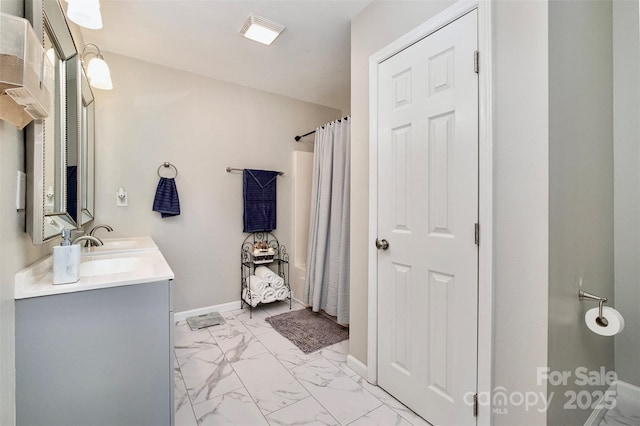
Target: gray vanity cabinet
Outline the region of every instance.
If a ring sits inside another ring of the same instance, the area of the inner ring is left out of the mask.
[[[173,334],[172,279],[160,282],[147,283],[16,300],[16,420],[18,425],[83,425],[155,425],[173,425]]]

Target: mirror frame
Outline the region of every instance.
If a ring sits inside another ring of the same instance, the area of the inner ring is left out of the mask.
[[[83,226],[93,221],[95,216],[95,109],[94,96],[84,69],[82,67],[81,72],[81,101],[79,152],[78,173],[80,184],[78,211],[79,225]]]
[[[80,191],[80,179],[76,178],[76,188],[69,188],[67,181],[67,154],[69,147],[75,148],[76,159],[80,137],[80,116],[82,107],[81,90],[81,61],[61,6],[57,0],[26,0],[25,5],[25,16],[31,23],[37,35],[43,40],[46,26],[50,29],[50,41],[56,48],[58,54],[66,64],[65,69],[65,113],[60,114],[64,124],[64,137],[60,137],[60,146],[56,146],[57,153],[53,165],[59,173],[60,187],[55,189],[65,201],[65,211],[49,214],[45,213],[45,190],[44,168],[49,160],[45,156],[45,144],[50,143],[45,135],[44,126],[45,120],[36,120],[27,127],[26,155],[27,159],[27,189],[30,193],[27,199],[26,229],[30,234],[35,245],[39,245],[59,236],[59,232],[47,232],[47,220],[62,223],[65,229],[75,229],[79,226],[73,216],[78,217],[79,209],[78,195]],[[68,206],[69,189],[76,194],[74,206]],[[69,207],[74,208],[73,212],[69,212]],[[75,176],[79,176],[77,168]]]

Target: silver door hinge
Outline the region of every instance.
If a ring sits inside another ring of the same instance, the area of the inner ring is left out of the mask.
[[[475,244],[479,246],[480,240],[480,230],[479,223],[475,223]]]
[[[478,416],[478,396],[476,393],[473,398],[473,416],[476,417]]]
[[[475,73],[479,73],[479,51],[475,50],[477,51],[474,51],[474,71]]]

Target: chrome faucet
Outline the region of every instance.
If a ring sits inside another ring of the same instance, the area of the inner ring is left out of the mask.
[[[81,241],[87,241],[88,244],[90,241],[92,246],[99,246],[103,245],[103,243],[99,238],[89,235],[83,235],[76,238],[72,241],[72,244],[75,244]]]
[[[101,228],[103,228],[107,230],[108,232],[112,232],[113,230],[113,228],[111,226],[104,224],[100,225],[98,225],[92,228],[89,233],[90,236],[93,236],[96,231]]]
[[[93,236],[95,232],[99,229],[103,228],[107,230],[108,232],[112,232],[114,230],[111,226],[104,224],[100,225],[98,225],[93,227],[89,232],[88,236]],[[97,244],[93,241],[88,239],[85,244],[85,247],[95,246],[98,245],[102,245],[102,241],[101,244]]]

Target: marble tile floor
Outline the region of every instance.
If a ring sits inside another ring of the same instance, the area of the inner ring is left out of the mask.
[[[222,313],[227,323],[192,332],[185,320],[178,322],[174,328],[175,351],[175,388],[176,426],[221,425],[229,426],[280,425],[408,425],[421,426],[429,424],[380,388],[368,383],[347,366],[348,340],[306,355],[289,341],[274,330],[264,318],[289,311],[288,303],[280,302],[255,308],[250,319],[248,309]],[[303,309],[302,305],[294,303],[293,309]]]

